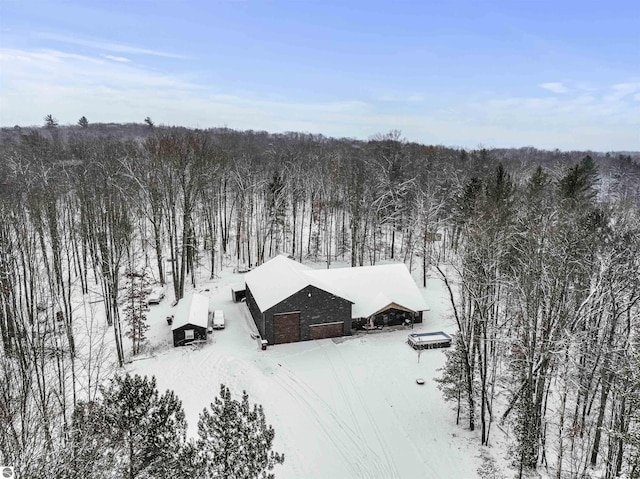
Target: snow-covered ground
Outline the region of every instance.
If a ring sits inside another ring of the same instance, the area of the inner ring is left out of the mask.
[[[210,297],[210,309],[224,309],[227,329],[215,332],[206,344],[176,348],[172,347],[171,328],[165,320],[173,297],[170,293],[158,306],[151,306],[149,324],[150,357],[134,361],[126,367],[132,373],[156,376],[159,390],[172,389],[181,397],[189,425],[189,436],[196,437],[198,416],[219,392],[220,383],[224,383],[238,396],[246,389],[252,402],[262,403],[268,421],[276,431],[275,450],[285,453],[285,463],[274,471],[279,479],[320,478],[475,478],[483,462],[477,435],[455,425],[455,415],[444,401],[433,380],[444,361],[443,350],[425,350],[419,354],[406,344],[408,330],[385,331],[340,338],[271,346],[264,352],[250,335],[256,331],[245,303],[232,303],[230,285],[241,282],[241,276],[228,272],[217,281],[202,284],[196,290]],[[455,327],[449,318],[447,297],[440,280],[432,278],[423,292],[431,310],[413,332],[440,331],[455,332]],[[425,385],[416,384],[416,378],[425,378]]]

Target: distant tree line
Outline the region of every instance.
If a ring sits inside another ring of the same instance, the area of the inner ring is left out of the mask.
[[[638,155],[548,151],[532,149],[468,150],[406,142],[395,131],[362,141],[296,133],[241,132],[227,129],[193,130],[145,124],[121,125],[91,123],[85,118],[73,126],[62,126],[49,114],[44,129],[1,129],[0,160],[0,298],[2,438],[13,438],[0,448],[20,463],[31,464],[69,441],[76,408],[100,399],[99,385],[114,374],[108,356],[114,350],[119,367],[128,359],[123,341],[135,325],[134,353],[143,350],[144,330],[143,284],[135,284],[133,272],[145,270],[153,281],[170,284],[178,300],[205,275],[213,279],[224,266],[257,265],[283,251],[302,261],[345,262],[354,266],[396,260],[420,271],[423,286],[435,266],[448,283],[460,332],[443,377],[443,390],[468,417],[470,428],[480,425],[482,443],[488,444],[496,422],[514,436],[515,467],[524,472],[542,466],[575,477],[600,466],[612,476],[624,469],[638,472],[638,235],[640,168]],[[495,397],[508,397],[506,406]]]

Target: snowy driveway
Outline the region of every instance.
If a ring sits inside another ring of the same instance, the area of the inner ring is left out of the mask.
[[[276,430],[275,449],[286,454],[285,463],[274,471],[278,479],[373,478],[387,479],[436,478],[473,478],[480,463],[469,433],[454,424],[454,416],[432,380],[445,359],[442,350],[422,351],[419,364],[417,353],[405,343],[408,331],[396,331],[275,346],[261,352],[256,341],[251,339],[252,324],[245,304],[216,299],[218,295],[212,294],[211,308],[224,308],[227,319],[227,329],[215,332],[211,341],[199,347],[172,348],[168,346],[170,332],[162,318],[166,310],[159,308],[154,312],[152,336],[163,345],[152,359],[134,362],[129,368],[132,372],[157,376],[159,390],[173,389],[182,400],[189,426],[189,435],[196,436],[198,414],[219,393],[219,383],[225,383],[237,396],[244,388],[249,393],[250,401],[263,404],[267,420]],[[426,384],[420,387],[415,381],[419,377],[426,378]],[[417,331],[432,330],[420,324]]]

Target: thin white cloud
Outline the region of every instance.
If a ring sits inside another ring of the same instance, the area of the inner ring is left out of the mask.
[[[560,94],[565,93],[569,91],[567,87],[562,84],[564,83],[556,82],[546,82],[548,83],[543,83],[538,85],[538,86],[551,92]]]
[[[11,73],[3,78],[3,114],[1,120],[3,125],[40,123],[41,111],[53,111],[62,122],[75,122],[75,117],[86,116],[92,121],[139,121],[148,115],[158,123],[198,126],[215,126],[224,123],[240,128],[293,130],[299,127],[321,132],[323,123],[355,115],[366,115],[368,104],[358,101],[339,101],[324,103],[299,103],[281,100],[215,93],[201,85],[175,78],[128,63],[115,63],[100,57],[92,57],[49,50],[34,52],[6,50],[0,54],[0,68]]]
[[[413,103],[422,102],[424,99],[424,95],[416,93],[408,95],[403,94],[391,93],[386,93],[378,94],[374,93],[373,98],[378,101],[384,102],[403,103]]]
[[[607,94],[604,98],[607,103],[611,104],[624,103],[628,96],[632,97],[638,92],[640,92],[640,82],[626,82],[624,83],[617,83],[611,86]]]
[[[100,56],[96,57],[63,52],[55,50],[28,51],[12,49],[5,49],[0,52],[0,62],[5,67],[2,72],[8,72],[3,76],[7,84],[13,83],[18,88],[20,81],[42,83],[49,85],[58,85],[72,88],[76,87],[81,88],[87,85],[95,85],[110,86],[119,90],[124,90],[130,88],[154,88],[158,87],[167,88],[192,89],[199,88],[195,84],[172,77],[146,70],[128,63],[110,61]]]
[[[610,92],[605,98],[610,102],[616,102],[622,100],[626,97],[640,91],[640,82],[626,82],[612,85]]]
[[[80,46],[120,53],[135,54],[180,59],[185,59],[190,58],[184,55],[128,45],[86,38],[76,37],[54,33],[46,32],[36,32],[31,35],[42,39],[49,40]]]
[[[629,82],[625,83],[614,84],[612,87],[613,90],[620,93],[625,95],[633,93],[640,90],[640,82]]]
[[[109,55],[102,55],[102,57],[116,62],[125,63],[129,63],[131,60],[125,57]]]
[[[83,115],[91,122],[141,122],[149,115],[156,123],[197,127],[227,126],[231,128],[274,131],[304,131],[339,137],[367,138],[376,133],[399,129],[410,141],[472,147],[482,144],[490,146],[519,146],[532,145],[543,148],[610,150],[639,150],[640,146],[637,133],[640,126],[637,101],[640,89],[615,101],[605,99],[610,92],[630,92],[631,87],[606,88],[588,92],[578,90],[554,97],[489,97],[473,102],[463,98],[439,98],[441,107],[425,110],[420,103],[401,109],[402,113],[389,113],[389,104],[353,99],[324,102],[296,101],[289,97],[270,96],[268,92],[238,92],[143,68],[136,62],[119,62],[99,56],[71,54],[53,50],[30,51],[5,49],[0,54],[1,85],[0,92],[0,123],[4,126],[41,124],[43,115],[51,113],[63,123],[74,123]]]

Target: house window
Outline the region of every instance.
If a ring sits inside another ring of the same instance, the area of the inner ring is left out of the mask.
[[[187,329],[189,330],[185,330],[185,340],[193,340],[194,338],[194,330],[192,329]]]

